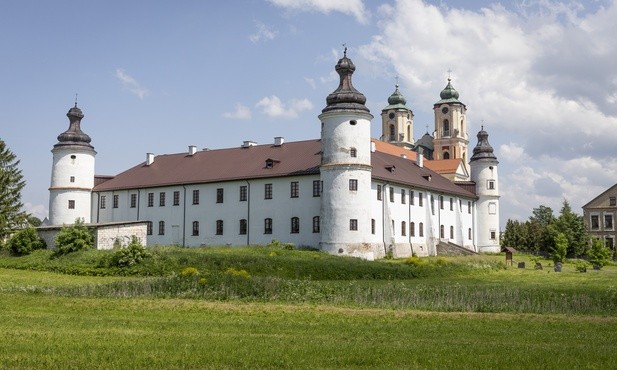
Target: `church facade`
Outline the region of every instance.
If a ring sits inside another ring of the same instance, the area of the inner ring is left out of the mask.
[[[432,143],[432,160],[425,158],[423,146],[413,140],[413,115],[397,86],[381,114],[383,135],[381,140],[371,139],[370,128],[373,116],[365,105],[366,98],[351,84],[355,66],[345,53],[335,67],[340,79],[339,87],[326,98],[326,106],[318,117],[321,124],[321,139],[287,142],[280,136],[264,146],[246,140],[240,147],[212,150],[199,150],[192,145],[183,153],[159,155],[148,153],[145,161],[113,177],[94,175],[94,151],[89,138],[81,129],[82,112],[76,106],[69,111],[70,128],[60,135],[53,151],[52,184],[50,188],[50,222],[55,225],[72,223],[78,216],[92,224],[142,221],[147,224],[147,244],[152,245],[173,245],[188,246],[267,244],[274,239],[300,246],[317,248],[332,254],[354,256],[371,259],[392,255],[396,257],[436,255],[440,245],[476,252],[499,252],[499,202],[497,161],[484,130],[480,131],[472,157],[467,159],[466,109],[449,81],[435,107],[435,136]]]

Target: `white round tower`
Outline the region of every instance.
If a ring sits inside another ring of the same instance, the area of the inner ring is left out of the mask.
[[[323,185],[323,192],[321,198],[321,249],[333,254],[351,255],[370,259],[375,258],[374,248],[368,242],[367,237],[371,228],[370,198],[371,190],[371,152],[370,123],[373,117],[365,105],[366,97],[353,87],[351,78],[355,68],[353,62],[346,56],[346,49],[343,58],[339,60],[335,68],[340,77],[340,83],[337,89],[327,97],[327,105],[319,116],[321,123],[322,162],[320,168],[320,174]]]
[[[498,173],[497,168],[498,162],[491,146],[488,141],[488,134],[483,128],[477,133],[478,143],[473,150],[473,154],[470,160],[471,176],[472,181],[476,183],[476,193],[479,198],[476,204],[476,214],[477,218],[476,233],[476,243],[478,247],[478,251],[482,253],[497,253],[501,250],[499,242],[499,202]]]
[[[95,151],[92,145],[90,145],[91,138],[80,129],[81,120],[84,116],[81,110],[76,105],[67,112],[70,123],[69,129],[58,136],[58,142],[52,150],[53,158],[51,177],[49,215],[50,225],[73,224],[77,218],[82,218],[88,224],[91,220],[91,192],[94,185]]]

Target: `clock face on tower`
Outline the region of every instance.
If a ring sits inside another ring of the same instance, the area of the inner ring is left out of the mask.
[[[394,119],[395,117],[395,115],[392,111],[390,114],[389,112],[389,117],[390,119]]]
[[[447,107],[443,107],[441,111],[442,111],[443,114],[447,114],[449,110],[448,109]]]

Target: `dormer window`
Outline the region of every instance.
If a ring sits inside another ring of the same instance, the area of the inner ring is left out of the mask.
[[[281,162],[279,161],[274,159],[268,158],[265,162],[265,167],[266,169],[270,169],[274,167],[275,164]]]
[[[397,168],[393,165],[389,165],[385,167],[389,172],[394,173],[395,173],[395,168]]]

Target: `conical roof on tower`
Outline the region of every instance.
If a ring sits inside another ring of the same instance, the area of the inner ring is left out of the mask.
[[[352,84],[352,75],[356,68],[352,61],[346,56],[347,48],[345,48],[344,57],[339,60],[335,68],[340,77],[340,82],[338,87],[335,91],[328,95],[326,100],[327,105],[322,111],[322,113],[338,110],[350,110],[370,112],[368,108],[365,106],[366,98],[363,94],[354,88]]]
[[[80,108],[77,107],[77,103],[75,103],[75,106],[70,109],[66,114],[69,119],[70,124],[68,129],[57,137],[58,143],[53,146],[55,147],[69,145],[74,145],[85,146],[91,148],[93,148],[91,144],[91,138],[85,133],[80,129],[81,121],[84,115]]]
[[[436,106],[446,103],[449,104],[460,104],[464,106],[464,104],[458,100],[460,94],[454,88],[451,83],[451,78],[448,78],[448,82],[445,88],[441,91],[440,96],[441,99],[433,105]]]
[[[478,143],[474,148],[472,157],[470,158],[470,162],[478,160],[489,160],[497,162],[497,159],[495,155],[492,147],[488,141],[488,133],[484,130],[482,125],[481,130],[477,133]]]

